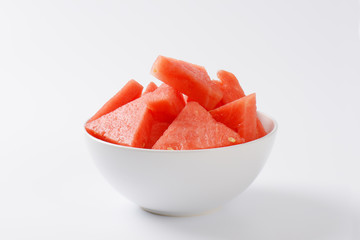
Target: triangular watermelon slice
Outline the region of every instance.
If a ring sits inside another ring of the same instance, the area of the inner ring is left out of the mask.
[[[223,93],[222,104],[226,104],[236,100],[245,96],[244,92],[240,85],[238,80],[235,76],[235,75],[230,72],[224,70],[220,70],[216,73],[221,82],[217,81],[216,84],[219,85]]]
[[[163,122],[157,121],[155,120],[151,128],[151,130],[148,143],[147,144],[145,147],[148,148],[152,148],[153,146],[163,134],[168,127],[169,127],[170,123],[168,122]]]
[[[249,95],[224,105],[214,110],[210,111],[210,113],[214,119],[224,124],[230,128],[238,132],[241,137],[245,139],[246,142],[251,141],[257,138],[257,124],[256,101],[256,97],[255,93]]]
[[[225,94],[227,94],[224,89],[221,88],[223,87],[221,82],[217,80],[210,80],[221,89],[223,93],[223,98]],[[221,100],[215,107],[215,109],[223,105],[224,105],[223,100]]]
[[[264,128],[260,120],[257,118],[257,127],[256,125],[257,131],[257,138],[260,138],[266,135],[267,135],[267,133]]]
[[[201,105],[208,110],[214,109],[215,105],[223,98],[223,94],[220,88],[213,83],[211,81],[204,67],[193,64],[183,61],[174,59],[169,57],[159,56],[155,61],[152,67],[151,72],[155,77],[167,84],[196,101]]]
[[[147,86],[142,95],[143,95],[147,93],[153,92],[154,91],[158,88],[156,84],[154,82],[150,82]]]
[[[154,113],[154,118],[159,121],[165,121],[169,122],[173,121],[185,106],[185,102],[182,94],[170,86],[166,84],[161,84],[156,90],[151,93],[144,96],[146,100],[148,108]]]
[[[241,98],[245,96],[245,94],[238,80],[233,73],[223,70],[219,70],[217,73],[218,78],[222,81],[212,81],[220,87],[223,92],[223,97],[221,101],[217,106],[217,108],[223,105],[231,102]],[[266,132],[262,130],[264,129],[260,120],[257,117],[257,127],[258,131],[257,138],[261,137],[266,135]]]
[[[140,97],[143,89],[143,86],[136,81],[132,79],[120,90],[120,91],[109,100],[96,112],[94,116],[89,119],[88,122],[90,122],[101,117],[102,116],[136,99]]]
[[[86,130],[92,135],[102,140],[121,145],[136,147],[145,147],[148,143],[153,121],[152,113],[147,107],[144,97],[141,97],[93,121],[89,122],[85,125]]]
[[[221,147],[242,143],[245,141],[239,136],[239,134],[227,127],[225,125],[214,120],[206,110],[196,102],[189,102],[160,138],[153,147],[153,149],[176,150],[203,149]]]

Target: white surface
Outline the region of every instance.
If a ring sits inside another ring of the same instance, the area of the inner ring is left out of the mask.
[[[1,122],[0,179],[0,239],[278,239],[360,239],[360,192],[359,115],[360,89],[359,5],[358,1],[345,1],[308,0],[302,1],[177,1],[0,1],[0,96]],[[149,74],[151,64],[159,53],[206,66],[212,77],[222,68],[232,71],[238,76],[246,93],[257,92],[258,109],[274,116],[279,124],[279,131],[273,151],[264,169],[251,187],[232,202],[213,214],[191,218],[171,218],[155,216],[142,211],[113,190],[102,178],[92,163],[83,141],[82,124],[93,113],[131,77],[143,83],[153,79]]]
[[[259,118],[268,134],[260,139],[247,143],[221,148],[194,150],[171,151],[165,150],[152,150],[126,147],[108,143],[93,137],[84,130],[90,153],[97,167],[107,181],[121,194],[132,202],[150,212],[168,216],[189,216],[200,215],[218,208],[233,199],[247,188],[258,175],[264,166],[274,143],[277,131],[277,123],[264,114],[258,113]]]

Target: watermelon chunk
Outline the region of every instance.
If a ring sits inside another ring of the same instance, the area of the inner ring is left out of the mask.
[[[169,122],[173,121],[185,106],[185,102],[182,94],[170,86],[166,84],[161,84],[156,90],[151,93],[144,96],[146,99],[148,108],[153,112],[156,120]]]
[[[106,114],[140,97],[143,89],[143,86],[136,81],[132,79],[131,79],[121,90],[103,105],[88,121],[89,122],[93,121],[93,120],[97,119]]]
[[[227,127],[225,125],[214,120],[206,110],[196,102],[189,102],[181,112],[155,144],[152,149],[177,150],[202,149],[222,147],[241,143],[245,141],[240,137],[238,133]]]
[[[213,80],[211,81],[221,89],[223,93],[223,98],[225,94],[228,94],[225,92],[225,88],[224,90],[221,82],[216,80]],[[223,105],[224,105],[223,100],[221,100],[215,107],[215,109]]]
[[[100,139],[111,143],[128,146],[137,147],[145,147],[148,143],[149,138],[151,131],[151,127],[153,123],[153,119],[151,111],[147,107],[145,99],[142,97],[135,100],[93,121],[89,122],[85,125],[86,130],[92,135]]]
[[[194,101],[196,100],[194,100],[189,97],[185,95],[184,99],[186,103]]]
[[[211,111],[210,112],[214,119],[224,124],[230,128],[238,132],[241,137],[245,139],[246,142],[251,141],[257,138],[257,132],[256,128],[257,124],[256,101],[256,97],[255,93],[249,95],[224,105],[218,108]]]
[[[146,148],[150,148],[150,150],[157,141],[163,134],[168,127],[169,127],[170,123],[168,122],[154,121],[153,125],[152,125],[150,134],[148,144],[147,142]]]
[[[267,133],[264,128],[260,120],[257,118],[257,124],[256,128],[257,134],[257,138],[260,138],[266,135],[267,135]]]
[[[167,84],[196,101],[201,105],[208,110],[212,109],[219,103],[223,96],[221,89],[213,83],[211,81],[204,67],[196,65],[183,61],[174,59],[169,57],[159,56],[155,61],[152,67],[151,72],[155,77]]]
[[[150,82],[147,86],[143,93],[143,95],[147,93],[153,92],[154,91],[158,88],[157,86],[154,82]]]
[[[221,82],[217,81],[212,81],[216,84],[219,85],[224,94],[223,98],[220,104],[216,107],[220,107],[222,105],[229,103],[245,96],[245,94],[242,88],[239,83],[238,79],[235,76],[235,75],[230,72],[223,70],[221,70],[217,72],[217,74],[218,78],[222,81]],[[258,131],[257,138],[267,135],[266,134],[266,132],[265,132],[261,122],[257,117],[257,133]]]
[[[245,96],[244,92],[240,85],[238,80],[235,76],[235,75],[227,71],[221,70],[217,72],[217,74],[218,78],[222,81],[221,82],[217,81],[215,82],[221,89],[223,93],[223,97],[221,101],[223,105],[229,103]]]

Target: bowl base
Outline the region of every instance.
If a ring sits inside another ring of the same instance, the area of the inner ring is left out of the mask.
[[[220,209],[220,207],[213,209],[205,211],[199,212],[177,212],[165,211],[161,211],[150,209],[143,207],[140,206],[143,210],[152,214],[153,214],[161,216],[174,217],[189,217],[200,216],[212,213]]]

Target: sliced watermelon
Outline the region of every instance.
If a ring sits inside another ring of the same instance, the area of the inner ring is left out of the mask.
[[[154,91],[158,88],[157,86],[154,82],[150,82],[147,86],[143,93],[143,95],[147,93],[153,92]]]
[[[144,96],[146,98],[148,108],[153,112],[156,120],[170,122],[175,119],[177,115],[181,112],[185,105],[185,102],[182,94],[170,86],[166,84],[161,84],[156,90],[151,93]]]
[[[150,150],[157,141],[163,134],[168,127],[169,127],[170,123],[169,122],[165,122],[155,121],[154,122],[151,128],[151,132],[150,134],[148,144],[147,142],[146,148],[150,148]]]
[[[186,102],[186,103],[194,101],[196,102],[196,101],[185,95],[187,97],[185,98],[184,98]]]
[[[221,90],[222,90],[224,95],[222,101],[221,99],[221,103],[216,107],[220,107],[222,105],[229,103],[245,96],[245,94],[242,88],[239,83],[238,79],[235,76],[235,75],[230,72],[223,70],[221,70],[217,72],[217,74],[218,78],[222,81],[221,82],[217,81],[212,81],[215,83],[220,86]],[[263,128],[261,121],[257,118],[257,124],[258,138],[266,135],[266,133]]]
[[[171,124],[153,147],[153,149],[178,150],[202,149],[222,147],[241,143],[245,141],[239,136],[239,134],[227,127],[225,125],[214,120],[206,110],[196,102],[189,102],[174,121]]]
[[[223,93],[223,98],[225,94],[227,94],[223,88],[222,84],[221,82],[216,80],[213,80],[211,81],[221,89]],[[215,107],[215,109],[223,105],[224,105],[223,100],[221,100]]]
[[[132,79],[115,95],[109,100],[96,112],[94,116],[89,119],[88,122],[90,122],[101,117],[102,116],[136,99],[140,97],[143,89],[143,86],[136,81]]]
[[[201,105],[208,110],[212,109],[219,103],[223,96],[223,94],[220,88],[211,82],[210,78],[207,73],[204,67],[196,65],[190,63],[175,59],[162,56],[159,56],[155,61],[152,67],[151,72],[155,77],[176,89],[190,98],[196,101]]]
[[[249,95],[224,105],[218,108],[211,111],[210,112],[214,119],[224,124],[230,128],[238,132],[241,137],[245,139],[246,142],[256,139],[257,135],[256,127],[257,123],[256,104],[256,97],[255,93]]]
[[[260,138],[266,135],[267,135],[267,133],[264,128],[260,120],[257,118],[257,127],[256,125],[257,131],[257,138]]]
[[[100,139],[108,142],[126,146],[139,147],[145,147],[148,143],[149,138],[151,131],[151,127],[153,123],[153,119],[151,111],[147,107],[146,102],[143,97],[141,97],[95,120],[87,123],[85,126],[86,130],[92,135]]]
[[[227,71],[221,70],[217,72],[217,77],[221,80],[220,84],[219,84],[223,93],[222,104],[226,104],[233,101],[245,96],[244,92],[240,85],[238,80],[235,76],[235,75]]]

